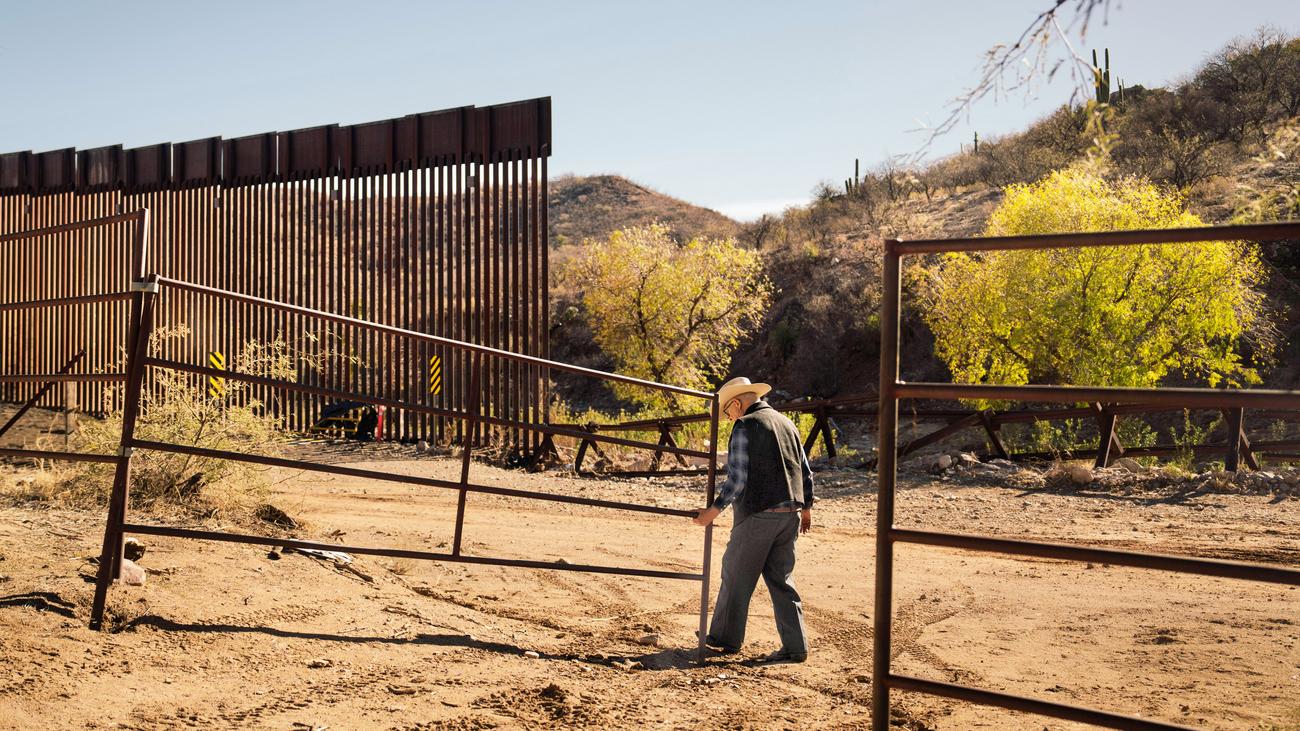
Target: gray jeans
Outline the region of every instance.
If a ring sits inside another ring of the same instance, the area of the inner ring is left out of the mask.
[[[800,519],[799,512],[777,513],[759,512],[733,526],[723,559],[721,585],[708,636],[708,644],[735,650],[743,645],[749,606],[759,575],[763,577],[772,600],[777,627],[783,649],[794,654],[806,654],[808,650],[801,600],[792,580]]]

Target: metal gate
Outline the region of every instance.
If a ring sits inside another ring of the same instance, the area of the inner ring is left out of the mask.
[[[894,526],[899,402],[905,399],[961,399],[1067,403],[1094,402],[1215,409],[1300,409],[1300,392],[1190,388],[1147,389],[1070,386],[909,383],[900,380],[900,344],[901,260],[903,256],[937,253],[1200,242],[1220,240],[1276,241],[1300,240],[1300,222],[1288,223],[1154,230],[937,240],[886,241],[882,282],[881,345],[875,595],[873,653],[873,729],[888,730],[890,689],[914,691],[1121,729],[1176,729],[1189,728],[1136,717],[893,673],[890,669],[894,551],[896,543],[911,543],[976,551],[1102,563],[1300,586],[1300,570],[1250,563],[1165,555],[902,528]]]
[[[97,462],[115,465],[89,626],[101,628],[109,588],[121,572],[125,536],[132,533],[251,544],[349,551],[353,553],[427,560],[686,580],[701,582],[698,650],[703,658],[711,562],[712,526],[705,528],[700,572],[582,564],[466,554],[461,550],[467,497],[470,492],[675,517],[685,530],[696,530],[685,519],[695,517],[697,511],[479,484],[470,481],[473,440],[463,442],[459,481],[405,475],[276,456],[138,439],[136,433],[142,391],[149,387],[148,373],[160,369],[194,374],[196,389],[209,376],[241,381],[262,389],[296,394],[309,403],[330,398],[391,407],[426,417],[464,423],[464,434],[493,427],[531,435],[561,436],[708,459],[706,505],[712,504],[715,495],[719,407],[716,394],[576,366],[186,281],[148,273],[150,212],[143,210],[88,221],[0,236],[0,246],[50,246],[46,253],[57,251],[60,235],[129,225],[131,248],[117,259],[126,275],[103,291],[66,290],[62,296],[0,300],[0,313],[19,314],[129,302],[129,311],[119,307],[105,318],[105,328],[122,333],[127,355],[122,372],[71,371],[82,359],[71,360],[61,373],[0,372],[0,383],[22,383],[36,390],[28,405],[38,401],[40,385],[60,381],[125,382],[120,440],[117,454],[93,454],[33,449],[0,449],[0,456]],[[136,450],[151,450],[409,484],[459,492],[451,552],[343,545],[128,521],[132,460]],[[469,361],[466,409],[455,409],[391,397],[381,391],[353,385],[350,390],[214,368],[204,358],[151,352],[151,334],[169,316],[183,317],[193,308],[236,308],[255,320],[276,316],[295,323],[300,329],[347,327],[395,347],[421,353],[437,348]],[[522,418],[488,408],[491,374],[530,370],[545,378],[558,371],[704,399],[711,414],[709,451],[630,440]],[[26,329],[16,335],[32,351],[47,351],[55,347],[49,332]],[[40,260],[26,259],[24,273],[40,271]],[[9,250],[0,249],[0,257],[11,259]]]

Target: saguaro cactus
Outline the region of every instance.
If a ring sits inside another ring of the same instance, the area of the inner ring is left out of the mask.
[[[855,158],[854,169],[854,174],[853,178],[844,180],[845,190],[845,196],[851,196],[856,194],[859,188],[860,174],[860,159]]]
[[[1098,65],[1097,54],[1095,48],[1092,52],[1092,57],[1096,100],[1098,104],[1106,104],[1110,103],[1111,85],[1109,54],[1109,50],[1107,47],[1104,51],[1104,68]]]

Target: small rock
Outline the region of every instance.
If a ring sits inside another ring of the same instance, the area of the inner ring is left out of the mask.
[[[121,580],[125,585],[136,586],[143,586],[146,581],[146,573],[145,569],[129,559],[123,559],[121,567]]]
[[[658,646],[661,637],[656,633],[648,633],[637,637],[636,642],[641,645],[654,646]]]
[[[550,683],[540,691],[539,695],[544,698],[559,702],[563,702],[567,700],[569,694],[562,687],[554,683]]]
[[[1092,470],[1085,466],[1077,464],[1070,464],[1065,467],[1065,471],[1071,481],[1076,484],[1087,484],[1093,481],[1094,477]]]
[[[555,561],[556,564],[563,565],[571,565],[571,562],[563,558],[560,558]]]
[[[998,458],[990,461],[988,464],[996,466],[1003,469],[1013,469],[1017,466],[1009,460]]]
[[[296,521],[290,516],[282,510],[268,503],[264,503],[256,507],[253,514],[258,519],[283,528],[291,529],[299,527]]]
[[[427,441],[423,440],[419,440],[416,444],[416,454],[424,454],[428,452],[429,445]]]
[[[309,661],[306,667],[315,669],[331,667],[333,664],[331,660],[326,658],[318,658]]]
[[[931,469],[934,471],[943,471],[949,469],[953,463],[952,457],[947,454],[940,454],[934,458],[931,464]]]
[[[129,537],[124,539],[124,552],[125,558],[133,561],[137,561],[145,555],[146,548],[145,544],[133,537]]]
[[[533,659],[540,659],[540,654],[536,651],[529,650],[524,652],[524,656]]]
[[[393,684],[389,684],[387,688],[390,693],[396,695],[411,695],[416,693],[417,689],[409,686]]]
[[[280,553],[273,549],[268,552],[266,557],[270,560],[279,560],[281,557]]]
[[[1141,473],[1145,471],[1144,467],[1134,459],[1126,457],[1121,457],[1112,462],[1113,466],[1131,473]]]
[[[968,467],[976,464],[980,464],[980,461],[976,455],[972,453],[960,453],[957,458],[960,465],[964,467]]]

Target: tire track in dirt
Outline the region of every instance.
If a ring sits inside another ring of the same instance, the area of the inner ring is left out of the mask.
[[[218,703],[216,713],[200,713],[184,707],[166,713],[137,708],[132,714],[132,719],[147,727],[179,728],[197,726],[228,728],[241,728],[256,724],[263,724],[280,715],[311,709],[320,710],[343,703],[435,693],[439,687],[462,685],[459,680],[441,679],[430,682],[420,673],[412,673],[409,665],[384,665],[358,670],[346,669],[330,673],[324,670],[320,677],[288,686],[274,686],[259,700],[250,705],[232,707],[226,700]]]
[[[894,620],[891,647],[891,661],[906,653],[944,673],[954,680],[970,681],[977,680],[980,676],[967,670],[953,667],[919,641],[926,628],[969,610],[974,605],[975,595],[969,588],[965,588],[960,599],[948,599],[938,596],[928,599],[922,598],[901,606]]]
[[[954,668],[918,640],[927,627],[950,618],[970,609],[974,603],[974,594],[966,591],[964,598],[959,601],[936,601],[932,599],[921,599],[900,605],[892,625],[891,661],[905,653],[953,677],[970,676],[970,672]],[[870,658],[873,652],[874,626],[869,622],[858,620],[836,611],[811,607],[805,612],[805,620],[818,634],[821,639],[845,656],[851,658]]]
[[[580,608],[601,615],[620,615],[637,610],[637,605],[631,601],[626,591],[599,577],[593,577],[585,584],[566,578],[554,572],[542,572],[538,577],[541,583],[582,599],[584,606]],[[599,587],[603,592],[594,591],[589,587]]]

